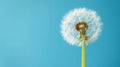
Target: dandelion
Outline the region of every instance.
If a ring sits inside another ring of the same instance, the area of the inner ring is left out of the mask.
[[[84,8],[78,8],[74,9],[69,12],[63,17],[61,25],[61,33],[63,37],[63,39],[71,45],[78,46],[82,46],[82,67],[85,67],[85,45],[89,45],[88,44],[95,41],[98,37],[99,36],[102,29],[102,25],[100,17],[97,15],[96,11],[90,9]]]

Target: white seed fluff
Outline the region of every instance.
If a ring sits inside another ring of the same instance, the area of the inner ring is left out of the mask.
[[[79,46],[81,46],[81,41],[79,41],[79,32],[75,29],[75,25],[79,22],[77,21],[85,21],[88,25],[88,29],[86,33],[89,37],[88,42],[86,44],[93,42],[97,39],[101,31],[102,27],[101,19],[100,18],[96,13],[96,11],[85,8],[77,8],[75,9],[74,9],[69,12],[63,17],[61,25],[61,33],[63,37],[63,39],[67,42],[72,45]]]

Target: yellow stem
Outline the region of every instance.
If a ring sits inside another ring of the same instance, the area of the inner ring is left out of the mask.
[[[85,42],[83,40],[82,45],[82,67],[86,67],[86,64],[85,61],[86,63],[85,59],[86,61],[85,56]]]

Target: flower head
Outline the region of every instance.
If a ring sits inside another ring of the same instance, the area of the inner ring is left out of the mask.
[[[92,42],[94,42],[98,37],[101,31],[102,25],[100,18],[96,13],[94,10],[92,10],[84,8],[76,8],[78,9],[74,9],[67,13],[63,18],[61,25],[61,33],[63,37],[63,39],[72,45],[81,46],[81,42],[83,42],[79,40],[79,36],[80,38],[78,30],[85,29],[86,35],[90,37],[89,38],[87,42],[86,43],[86,44]],[[77,25],[78,23],[78,27]]]

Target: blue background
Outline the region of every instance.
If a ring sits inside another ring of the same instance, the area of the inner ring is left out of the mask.
[[[120,1],[118,0],[0,0],[0,67],[81,67],[81,47],[77,47],[71,46],[62,39],[60,32],[60,25],[62,17],[69,11],[75,8],[84,7],[91,9],[94,9],[101,16],[103,24],[103,29],[101,34],[99,38],[96,42],[89,44],[86,48],[86,67],[120,67],[120,46],[119,41],[120,33],[119,28],[120,30],[120,20],[119,22],[120,16],[120,10],[119,5],[120,7]]]

